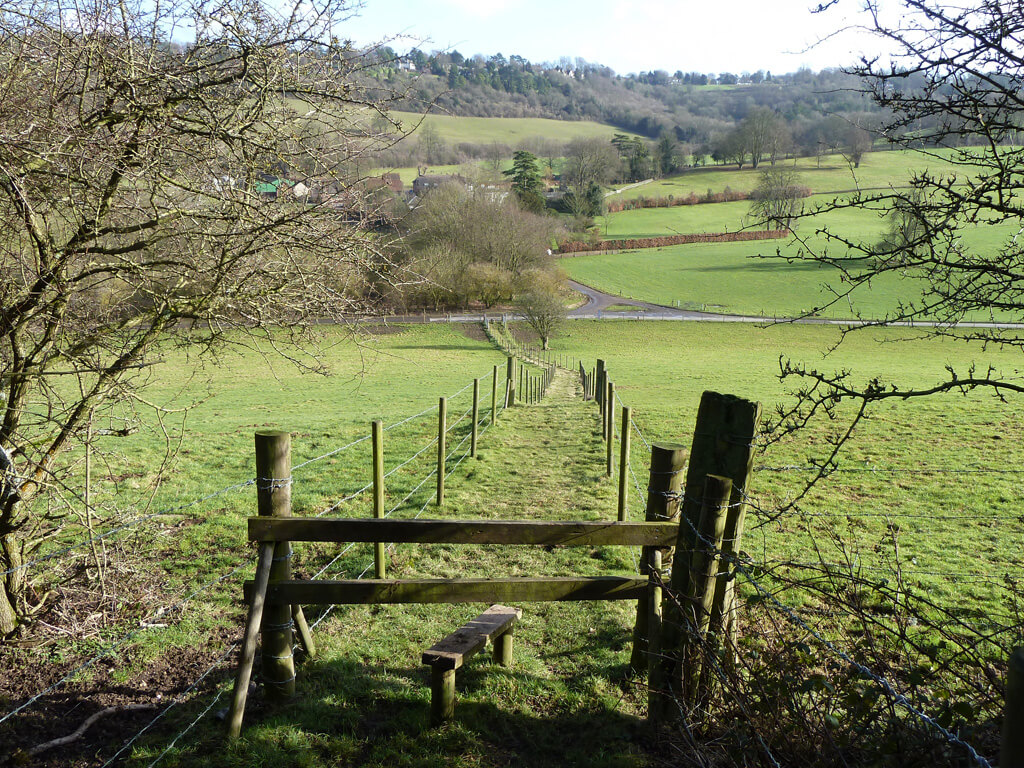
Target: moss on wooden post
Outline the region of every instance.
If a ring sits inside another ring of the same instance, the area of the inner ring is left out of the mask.
[[[290,604],[268,601],[263,611],[261,635],[262,661],[262,675],[267,698],[271,702],[283,702],[295,695],[295,672],[292,652],[293,628]],[[290,433],[281,431],[263,431],[255,433],[257,505],[258,516],[291,517],[291,476]],[[275,545],[268,583],[291,580],[291,542],[282,541]]]
[[[651,448],[651,455],[645,520],[649,522],[677,521],[679,513],[679,493],[683,479],[682,475],[687,459],[687,452],[682,445],[654,443]],[[647,669],[647,655],[648,623],[650,610],[649,597],[645,595],[638,600],[637,616],[633,636],[633,646],[630,665],[633,670],[642,671]],[[652,547],[643,547],[641,561],[641,575],[651,574]],[[663,562],[671,562],[671,552],[667,550],[661,553]]]
[[[678,550],[690,552],[695,549],[707,474],[730,478],[732,484],[729,506],[732,514],[741,515],[745,504],[755,452],[754,442],[759,423],[761,408],[759,403],[730,395],[707,391],[702,394],[695,425],[681,508],[682,522],[679,529]],[[682,617],[676,605],[669,603],[666,609],[664,641],[667,670],[672,669],[668,684],[675,690],[682,690],[682,669],[679,663],[678,650],[681,646],[683,627]],[[671,585],[674,594],[684,596],[690,593],[690,573],[686,562],[677,561],[672,569]]]

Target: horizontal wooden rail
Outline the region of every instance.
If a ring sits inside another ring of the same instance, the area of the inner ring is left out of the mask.
[[[363,580],[303,581],[292,580],[275,582],[268,587],[267,600],[296,604],[385,604],[408,603],[494,603],[637,599],[650,586],[647,579],[616,577],[554,577],[546,578],[525,577],[521,578],[477,579]],[[252,588],[252,581],[246,581],[244,594],[249,595]]]
[[[579,546],[607,545],[675,546],[679,531],[678,522],[611,522],[422,520],[324,518],[306,519],[253,517],[248,520],[249,539],[259,541],[393,542],[398,543],[511,544]]]

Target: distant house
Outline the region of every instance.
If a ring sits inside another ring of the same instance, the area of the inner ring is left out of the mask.
[[[412,191],[414,196],[421,197],[430,190],[439,187],[443,184],[453,182],[465,185],[467,180],[457,175],[452,175],[430,174],[426,175],[420,174],[413,182]]]
[[[270,200],[276,200],[282,187],[289,188],[295,185],[287,179],[268,174],[260,173],[252,190],[265,199]]]

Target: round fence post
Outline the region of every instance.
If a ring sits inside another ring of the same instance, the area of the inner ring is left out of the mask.
[[[291,605],[269,600],[263,612],[261,632],[262,662],[262,673],[267,699],[271,702],[286,701],[295,695],[295,672],[292,652],[293,628]],[[291,517],[291,474],[290,433],[282,431],[260,431],[255,433],[257,509],[258,516]],[[268,583],[291,579],[291,563],[292,549],[289,541],[276,542]]]
[[[606,445],[606,476],[610,478],[613,474],[614,438],[614,384],[608,380],[606,391],[606,403],[605,407],[606,417],[605,435]]]
[[[480,379],[474,378],[473,385],[472,416],[470,456],[473,458],[477,458],[477,450],[479,426],[479,407]]]
[[[492,427],[496,421],[497,411],[497,392],[498,370],[498,366],[494,365],[492,373],[492,384],[491,407],[491,418],[490,422]]]
[[[621,414],[620,435],[620,453],[617,519],[621,522],[626,520],[628,500],[628,486],[627,475],[629,467],[631,416],[631,407],[623,406]]]
[[[438,435],[437,473],[436,496],[436,506],[442,506],[444,502],[446,459],[446,438],[447,420],[446,416],[447,402],[447,398],[441,397],[439,401]]]
[[[383,460],[383,424],[381,420],[374,420],[371,424],[373,473],[373,506],[374,518],[381,520],[384,516],[384,483]],[[385,546],[383,542],[374,542],[374,551],[375,578],[384,580],[386,571],[385,556]]]

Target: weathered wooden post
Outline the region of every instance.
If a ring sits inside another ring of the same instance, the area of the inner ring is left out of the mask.
[[[437,474],[436,495],[436,505],[440,507],[444,502],[446,459],[446,432],[447,428],[446,419],[447,398],[441,397],[439,401],[438,434]]]
[[[603,420],[604,413],[605,360],[599,358],[596,362],[596,369],[594,394],[598,402],[602,418]]]
[[[497,398],[498,366],[495,365],[492,372],[492,385],[491,408],[491,424],[492,426],[496,423],[497,409]]]
[[[515,358],[512,356],[507,357],[506,384],[506,396],[505,407],[508,408],[514,404],[515,394]]]
[[[373,508],[374,518],[381,520],[384,516],[384,482],[383,459],[383,424],[381,420],[374,420],[371,425],[373,475]],[[375,578],[384,580],[386,571],[385,556],[385,546],[383,542],[374,542],[374,553]]]
[[[662,551],[656,547],[650,549],[650,556],[648,564],[649,574],[649,585],[647,597],[647,658],[648,690],[648,721],[655,725],[661,720],[664,698],[661,658],[662,646],[662,609],[663,593],[661,576],[662,570]]]
[[[526,374],[525,364],[520,364],[519,367],[517,392],[520,393],[518,402],[523,403],[525,391],[524,384],[524,378]]]
[[[606,452],[606,476],[611,477],[613,473],[614,439],[614,384],[609,381],[606,388],[606,425],[605,430]]]
[[[754,441],[760,418],[760,404],[731,395],[704,391],[699,406],[684,487],[677,551],[678,555],[673,565],[671,578],[672,592],[680,599],[667,604],[663,639],[666,671],[671,689],[682,690],[683,683],[679,652],[682,646],[682,633],[686,630],[678,604],[691,591],[688,555],[696,549],[706,477],[713,474],[733,481],[729,503],[729,514],[738,522],[744,512],[746,495],[752,470],[755,451]],[[724,592],[727,610],[731,585],[731,579]],[[726,519],[726,536],[730,522]]]
[[[699,680],[705,691],[710,690],[711,677],[704,661],[713,662],[711,656],[717,643],[704,645],[711,619],[711,607],[718,581],[720,554],[732,487],[731,479],[708,474],[702,496],[702,506],[694,548],[687,562],[689,591],[681,596],[683,613],[683,630],[680,654],[684,684],[682,689],[684,701],[690,706],[697,704]],[[683,566],[682,552],[679,554],[678,566]],[[708,656],[702,655],[702,645]]]
[[[1005,704],[999,767],[1004,768],[1024,768],[1024,648],[1019,647],[1014,650],[1009,659],[1005,693]]]
[[[477,449],[479,425],[479,406],[480,380],[475,378],[473,382],[472,418],[470,454],[472,458],[477,458]]]
[[[682,445],[656,443],[652,444],[645,518],[647,522],[672,521],[679,518],[679,492],[682,486],[682,474],[687,458],[686,450]],[[632,669],[639,672],[647,669],[647,658],[649,631],[648,623],[651,609],[649,595],[638,599],[637,616],[633,636],[633,646],[630,664]],[[643,547],[641,561],[641,574],[651,575],[652,547]],[[671,563],[671,549],[661,554],[666,567]]]
[[[261,632],[262,674],[268,702],[281,703],[295,695],[295,671],[292,651],[293,627],[290,603],[268,602],[264,608]],[[257,510],[258,516],[291,517],[291,474],[290,433],[281,431],[261,431],[255,433]],[[276,542],[267,584],[291,579],[291,542]]]
[[[626,520],[628,500],[628,486],[627,475],[629,468],[631,408],[623,405],[621,417],[620,434],[620,449],[617,520],[621,522]]]

